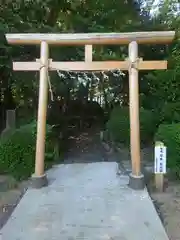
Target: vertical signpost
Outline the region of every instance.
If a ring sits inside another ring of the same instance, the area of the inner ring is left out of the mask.
[[[155,181],[155,185],[157,190],[161,192],[164,190],[164,174],[166,174],[166,146],[161,142],[156,142],[155,147],[155,153],[154,151],[155,158],[154,165]]]

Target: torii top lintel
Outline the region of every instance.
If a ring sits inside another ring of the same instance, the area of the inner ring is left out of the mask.
[[[49,33],[42,34],[36,33],[27,33],[23,34],[19,33],[11,34],[6,34],[6,37],[9,44],[35,45],[39,44],[43,41],[45,41],[49,44],[56,45],[109,45],[115,45],[128,44],[133,41],[142,44],[162,44],[162,43],[166,44],[172,42],[175,36],[175,31],[156,31],[154,32],[135,32],[127,33],[129,32],[123,33],[80,33],[70,34],[72,33],[63,34],[57,33],[59,34]]]

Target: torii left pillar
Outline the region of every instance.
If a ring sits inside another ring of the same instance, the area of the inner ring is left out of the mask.
[[[47,42],[42,41],[44,42],[41,42],[41,49],[40,60],[41,64],[40,71],[39,94],[38,112],[37,131],[36,149],[35,168],[35,172],[32,177],[32,187],[36,188],[40,188],[47,185],[48,183],[46,175],[44,171],[45,148],[46,128],[47,103],[48,101],[48,67],[49,61],[48,63],[49,54],[49,50]]]
[[[138,62],[138,45],[136,41],[132,41],[129,45],[129,59],[131,66],[130,64],[129,73],[129,100],[130,122],[130,138],[131,152],[132,172],[129,177],[129,185],[132,189],[139,190],[143,189],[145,185],[144,182],[144,177],[142,173],[141,172],[141,167],[140,146],[140,130],[139,109],[139,92],[138,71],[138,67],[139,69]]]

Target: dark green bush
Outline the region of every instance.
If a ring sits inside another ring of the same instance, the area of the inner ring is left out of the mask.
[[[18,180],[27,178],[33,173],[34,169],[35,160],[36,138],[36,121],[31,123],[20,127],[20,128],[16,129],[10,133],[9,133],[7,137],[3,137],[0,142],[0,169],[1,173],[7,173],[12,175]],[[46,134],[46,150],[45,157],[46,161],[45,164],[47,168],[54,158],[54,144],[52,140],[52,130],[51,126],[47,125]]]
[[[167,165],[176,178],[180,179],[180,124],[164,124],[160,125],[157,132],[155,136],[155,141],[161,141],[166,145],[167,149]]]
[[[22,107],[23,106],[19,107],[16,110],[16,125],[18,128],[22,126],[23,125],[29,124],[33,122],[32,121],[36,118],[36,115],[33,113],[36,111],[33,111],[32,107],[28,106],[24,106]]]
[[[126,146],[129,142],[130,133],[129,122],[129,109],[127,108],[123,108],[117,107],[112,110],[109,121],[107,123],[107,128],[110,135],[112,139],[113,140],[120,143],[124,143]]]
[[[111,114],[110,119],[107,124],[107,128],[113,140],[120,143],[127,145],[129,145],[130,137],[130,133],[129,112],[129,108],[127,107],[117,107],[115,108],[114,108]],[[156,130],[157,120],[155,114],[151,111],[150,110],[140,109],[140,129],[141,139],[142,143],[146,144],[147,143],[153,139]]]
[[[177,103],[167,103],[163,106],[160,116],[160,122],[163,123],[167,124],[176,123],[180,122],[180,102],[175,102]]]

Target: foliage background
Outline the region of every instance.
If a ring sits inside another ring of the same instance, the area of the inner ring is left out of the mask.
[[[1,1],[0,10],[0,28],[1,32],[0,47],[1,78],[0,82],[1,92],[1,103],[5,104],[5,108],[20,108],[27,113],[26,108],[31,110],[31,115],[37,111],[38,73],[13,73],[13,77],[2,74],[2,68],[9,69],[4,72],[11,72],[12,65],[11,60],[31,61],[39,57],[39,46],[8,46],[3,37],[3,33],[32,32],[47,32],[51,33],[56,32],[69,32],[73,33],[78,32],[119,32],[161,30],[179,29],[180,17],[177,0],[162,0],[158,2],[158,6],[154,6],[152,0],[142,1],[118,1],[114,0],[110,1],[96,0],[87,1],[51,0],[16,0],[12,1]],[[178,100],[180,96],[178,89],[179,88],[180,62],[180,44],[178,40],[171,45],[154,45],[140,46],[139,53],[140,57],[153,60],[160,59],[169,59],[169,67],[168,71],[140,72],[140,81],[141,103],[143,107],[152,108],[161,107],[164,102],[172,102]],[[124,105],[128,105],[128,81],[127,74],[115,77],[93,76],[72,76],[72,74],[64,74],[60,77],[56,72],[51,75],[52,87],[56,98],[60,96],[67,98],[83,98],[91,95],[91,98],[96,98],[101,96],[106,107],[118,100]],[[124,59],[127,55],[127,46],[99,46],[94,48],[94,59],[98,60],[119,59]],[[82,60],[84,56],[84,49],[80,47],[52,47],[50,55],[54,60]]]

